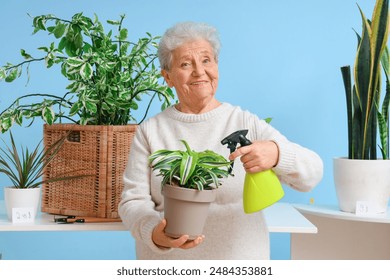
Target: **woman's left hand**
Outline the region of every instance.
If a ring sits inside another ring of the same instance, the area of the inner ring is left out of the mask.
[[[270,169],[274,167],[278,163],[279,155],[279,151],[278,147],[276,143],[272,141],[255,141],[250,145],[241,147],[229,155],[229,159],[233,160],[241,156],[241,162],[242,162],[246,172],[251,173],[255,173]]]

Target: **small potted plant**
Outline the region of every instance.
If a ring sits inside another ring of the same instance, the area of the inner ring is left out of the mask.
[[[390,73],[389,56],[387,45],[389,30],[389,0],[377,0],[374,9],[371,20],[366,18],[359,6],[362,20],[362,32],[360,36],[357,32],[358,45],[353,72],[354,83],[352,83],[350,66],[342,66],[341,70],[345,89],[347,105],[348,135],[348,158],[334,158],[334,177],[339,206],[342,211],[355,212],[357,203],[365,203],[373,212],[382,213],[387,210],[390,192],[389,130],[389,112],[390,90],[389,77]],[[382,154],[381,158],[377,156],[378,145]],[[381,97],[382,86],[386,90]],[[378,135],[381,143],[377,145]],[[382,72],[386,76],[382,81]]]
[[[209,150],[199,152],[193,151],[185,140],[181,140],[187,150],[158,150],[150,155],[149,160],[153,171],[158,171],[158,176],[162,177],[161,185],[164,198],[164,215],[167,221],[167,225],[165,229],[166,234],[172,237],[178,237],[184,234],[188,234],[190,238],[194,238],[202,233],[207,216],[209,204],[215,200],[216,196],[216,190],[222,183],[222,179],[228,177],[230,173],[231,162],[227,160],[221,155]]]
[[[31,151],[26,147],[19,150],[16,145],[11,131],[10,136],[11,145],[9,145],[2,139],[5,147],[0,147],[0,172],[6,175],[12,183],[12,186],[4,188],[4,195],[8,218],[12,221],[12,208],[33,208],[32,217],[36,216],[40,198],[40,185],[46,182],[73,179],[81,177],[79,176],[60,176],[50,179],[44,179],[44,170],[53,159],[59,151],[66,138],[62,138],[46,149],[41,148],[41,142]]]

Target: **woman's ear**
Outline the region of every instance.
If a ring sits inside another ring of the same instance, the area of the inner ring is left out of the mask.
[[[164,69],[163,70],[162,68],[161,73],[165,81],[170,88],[174,87],[173,86],[172,82],[170,78],[170,75],[168,71]]]

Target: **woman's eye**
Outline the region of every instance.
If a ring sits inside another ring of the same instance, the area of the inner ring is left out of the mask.
[[[209,60],[211,59],[207,58],[203,60],[203,63],[209,63],[211,61]]]
[[[190,66],[190,63],[187,62],[183,62],[181,65],[181,67],[186,67]]]

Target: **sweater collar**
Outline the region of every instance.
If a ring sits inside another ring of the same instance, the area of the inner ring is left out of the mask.
[[[166,109],[166,112],[170,118],[180,121],[185,122],[191,123],[202,122],[210,120],[210,119],[223,113],[229,106],[229,104],[225,103],[221,103],[218,107],[208,112],[200,114],[193,114],[183,113],[176,109],[174,105]]]

